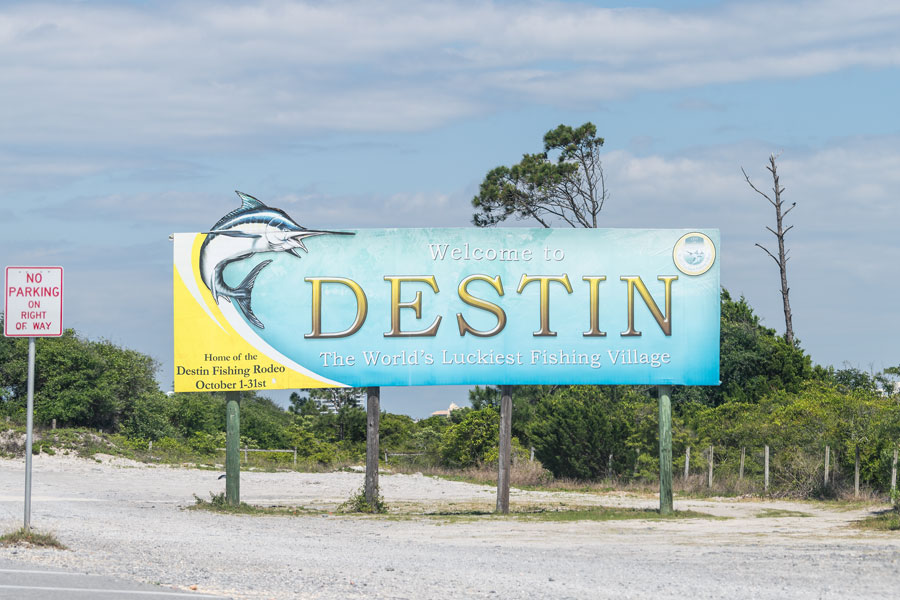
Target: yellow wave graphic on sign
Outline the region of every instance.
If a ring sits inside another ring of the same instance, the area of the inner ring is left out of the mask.
[[[173,269],[175,392],[232,391],[334,387],[345,387],[345,384],[324,378],[289,359],[259,337],[240,317],[230,301],[220,305],[215,302],[202,281],[198,270],[200,249],[206,236],[202,234],[175,234],[175,263]]]

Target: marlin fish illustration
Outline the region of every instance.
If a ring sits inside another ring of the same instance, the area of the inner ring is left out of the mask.
[[[342,235],[355,235],[350,232],[305,229],[297,223],[282,210],[267,206],[252,196],[236,191],[242,202],[240,207],[222,217],[210,230],[200,249],[199,268],[204,283],[209,289],[218,305],[220,296],[232,300],[251,323],[259,329],[265,329],[264,325],[253,312],[251,305],[252,290],[259,273],[273,261],[268,258],[255,266],[237,287],[231,287],[224,281],[223,271],[229,264],[249,258],[258,253],[287,251],[300,259],[299,249],[308,252],[303,240],[309,237],[327,234]]]

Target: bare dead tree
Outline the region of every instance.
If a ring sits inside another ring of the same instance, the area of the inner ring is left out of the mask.
[[[769,164],[766,168],[771,173],[773,180],[773,190],[774,199],[754,185],[744,169],[741,169],[747,183],[753,190],[768,200],[775,209],[776,217],[776,230],[766,226],[766,229],[776,237],[778,246],[777,256],[759,243],[754,244],[763,250],[775,261],[779,268],[781,280],[781,292],[783,300],[783,306],[785,321],[785,339],[789,344],[793,344],[794,338],[792,323],[792,314],[789,299],[789,289],[787,281],[787,266],[789,250],[785,249],[784,237],[794,226],[792,225],[784,229],[783,222],[784,217],[796,206],[796,202],[792,203],[790,207],[784,210],[781,196],[786,188],[780,186],[776,162],[776,155],[772,154],[769,158]]]

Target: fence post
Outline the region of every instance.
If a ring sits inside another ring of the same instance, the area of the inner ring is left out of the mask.
[[[380,387],[367,387],[367,421],[366,454],[365,493],[366,502],[373,509],[378,505],[378,488],[379,484],[378,477],[380,410]]]
[[[825,449],[824,476],[824,486],[827,487],[829,480],[830,458],[830,446],[826,444]]]
[[[714,453],[714,446],[710,445],[708,453],[708,487],[712,489],[713,479]]]
[[[240,500],[240,393],[235,391],[227,391],[226,397],[226,502],[233,506],[239,506]]]
[[[892,466],[891,483],[891,492],[893,493],[897,488],[897,474],[898,454],[898,450],[895,448],[893,452]]]
[[[691,447],[687,445],[685,452],[684,480],[687,480],[689,476],[690,456]]]
[[[293,466],[296,467],[297,461],[297,449],[295,446],[293,449]]]
[[[673,495],[672,486],[673,472],[672,457],[672,437],[671,392],[671,386],[658,386],[659,422],[659,443],[660,511],[661,515],[671,514],[673,510]]]
[[[858,442],[855,446],[855,492],[854,494],[857,499],[859,495],[860,469],[860,451]]]
[[[607,477],[610,479],[614,478],[613,477],[613,455],[611,452],[608,456],[607,467]]]
[[[534,461],[535,451],[533,446],[531,446],[530,449],[530,462],[532,462]]]
[[[511,450],[511,416],[512,411],[511,386],[507,385],[501,385],[501,395],[498,463],[498,486],[496,508],[496,512],[503,514],[509,514],[509,501]]]
[[[769,459],[770,453],[768,445],[765,445],[764,470],[765,468],[764,483],[764,491],[767,492],[769,485]]]
[[[746,447],[741,447],[741,453],[739,473],[739,480],[743,480],[745,461],[745,453]]]

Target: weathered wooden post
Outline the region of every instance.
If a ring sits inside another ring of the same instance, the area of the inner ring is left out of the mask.
[[[500,422],[499,435],[498,485],[496,512],[503,514],[509,514],[510,471],[511,467],[511,421],[512,413],[511,386],[502,384],[501,389]]]
[[[764,472],[765,470],[764,479],[764,491],[767,493],[769,485],[769,458],[770,454],[768,445],[765,445],[764,452]]]
[[[366,455],[365,496],[367,504],[374,509],[378,502],[378,491],[379,483],[378,479],[379,457],[380,400],[380,387],[367,387],[367,424]]]
[[[687,445],[685,452],[684,480],[686,481],[688,479],[689,475],[690,461],[691,447]]]
[[[238,506],[240,502],[240,393],[236,391],[227,391],[226,396],[226,458],[225,462],[226,472],[226,501],[229,505]]]
[[[714,446],[710,445],[708,452],[708,487],[712,489],[713,479],[714,457]]]
[[[744,475],[745,457],[745,453],[746,447],[742,447],[741,452],[739,472],[739,480],[742,480]]]
[[[826,445],[825,448],[824,473],[824,486],[827,487],[829,480],[830,456],[830,446]]]
[[[673,468],[672,461],[672,439],[671,386],[658,386],[659,422],[659,471],[660,483],[659,498],[661,515],[671,514],[673,510],[672,473]]]
[[[858,442],[855,446],[855,476],[854,495],[857,499],[859,497],[860,479],[860,450]]]

